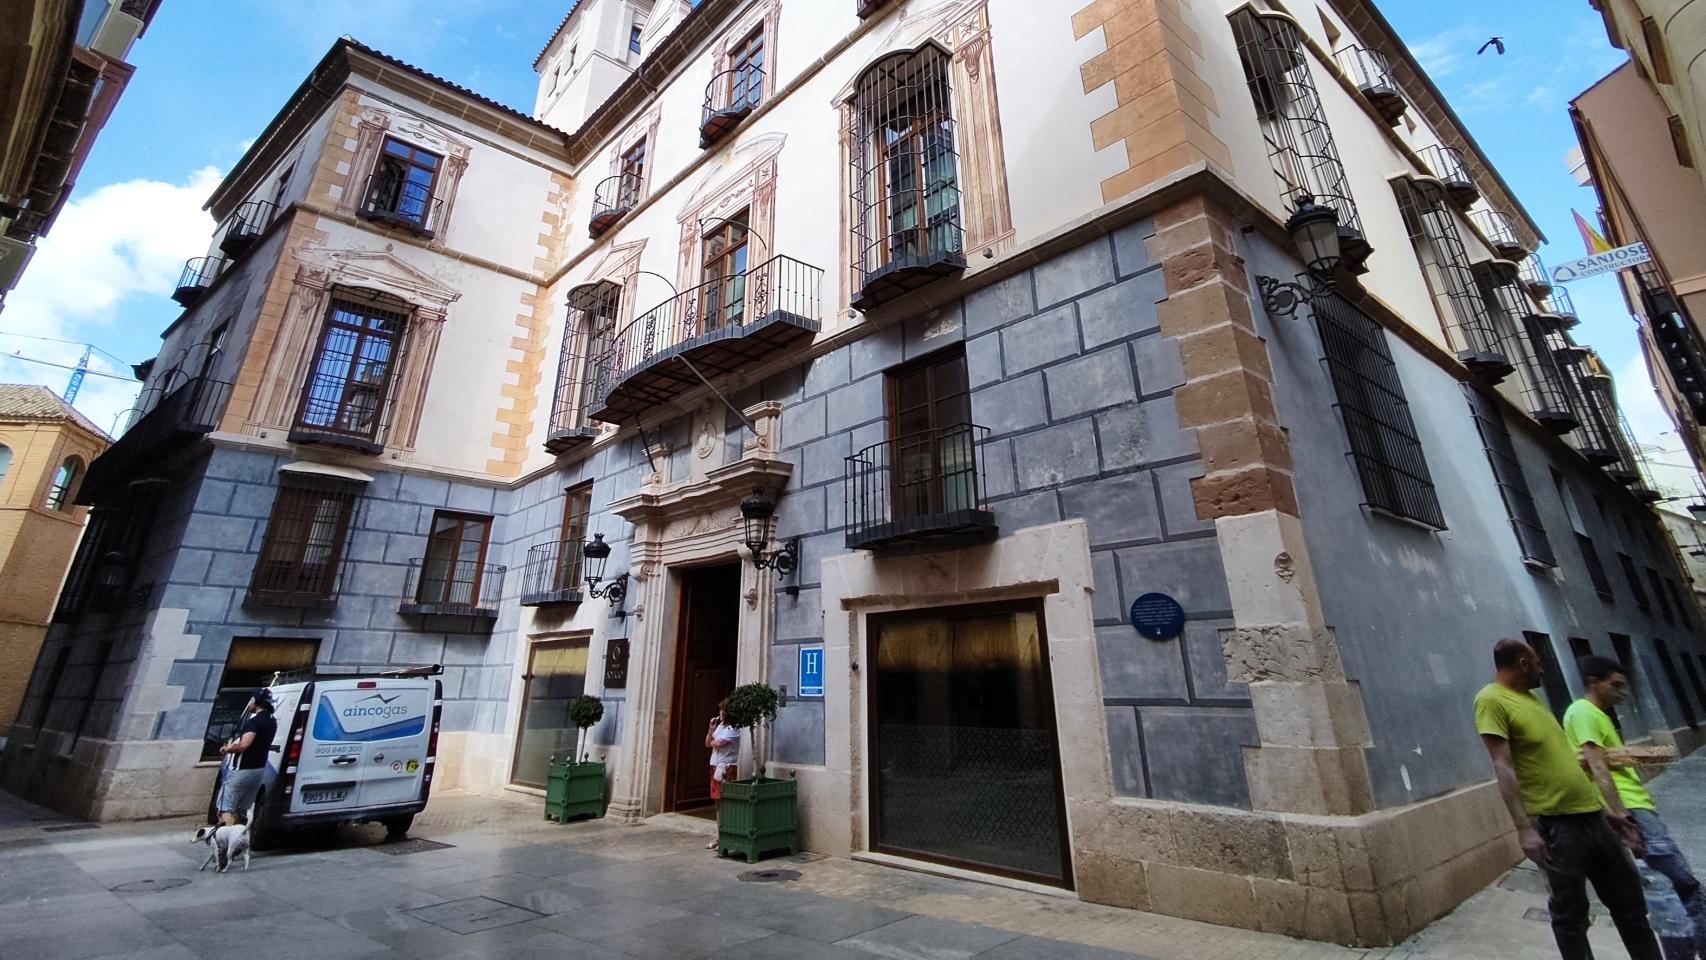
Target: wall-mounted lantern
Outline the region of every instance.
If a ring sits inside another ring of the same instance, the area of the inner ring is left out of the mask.
[[[1268,276],[1256,277],[1264,308],[1272,316],[1292,316],[1299,307],[1331,292],[1334,288],[1336,272],[1343,259],[1342,242],[1337,211],[1328,206],[1317,204],[1309,193],[1299,193],[1296,199],[1296,206],[1285,225],[1299,258],[1306,265],[1306,272],[1300,276],[1303,282],[1283,282]]]
[[[799,538],[792,538],[770,555],[765,552],[775,531],[775,505],[758,487],[751,494],[740,502],[740,509],[743,520],[745,544],[751,552],[755,569],[775,569],[778,579],[784,579],[794,572],[798,562]],[[790,587],[787,592],[796,593],[798,587]]]
[[[594,598],[608,599],[614,618],[625,618],[626,612],[620,609],[625,596],[629,575],[624,572],[601,588],[599,584],[603,581],[605,571],[612,548],[605,542],[601,533],[595,533],[594,538],[583,545],[582,551],[585,564],[585,579],[588,585],[588,595]]]

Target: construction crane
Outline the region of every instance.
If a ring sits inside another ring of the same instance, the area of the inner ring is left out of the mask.
[[[64,401],[69,404],[74,402],[86,376],[92,353],[95,349],[92,344],[85,344],[85,349],[76,367],[73,369],[63,395]]]

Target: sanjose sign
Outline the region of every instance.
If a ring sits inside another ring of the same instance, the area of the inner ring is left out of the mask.
[[[1650,261],[1652,257],[1647,246],[1643,241],[1632,244],[1557,265],[1553,269],[1553,282],[1566,283],[1636,266]]]

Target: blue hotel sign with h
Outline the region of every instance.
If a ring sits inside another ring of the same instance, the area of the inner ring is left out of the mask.
[[[800,648],[798,655],[798,695],[802,697],[824,697],[824,654],[822,646],[805,646]]]

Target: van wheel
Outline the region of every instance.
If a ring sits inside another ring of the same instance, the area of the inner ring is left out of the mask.
[[[392,818],[382,821],[386,829],[388,841],[395,841],[404,839],[413,822],[414,815],[410,814],[399,817]]]
[[[265,790],[261,796],[257,797],[253,810],[253,815],[247,826],[247,830],[250,846],[254,851],[261,851],[273,848],[276,844],[279,831],[267,825]]]

